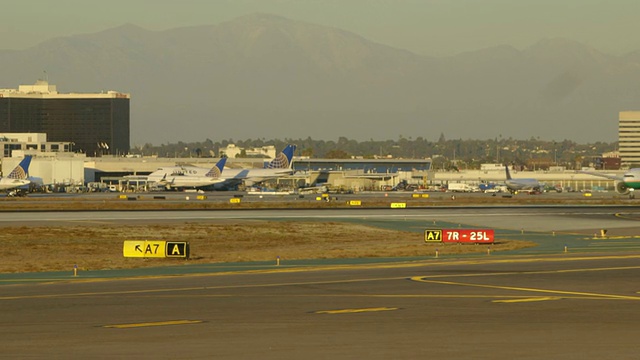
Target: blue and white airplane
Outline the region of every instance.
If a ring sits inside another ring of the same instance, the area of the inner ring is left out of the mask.
[[[32,157],[33,156],[28,155],[5,177],[0,178],[0,190],[11,190],[27,186],[32,182],[28,178],[28,170]]]
[[[293,156],[297,145],[289,144],[278,155],[261,169],[227,169],[222,177],[226,180],[220,184],[222,187],[232,187],[243,183],[248,186],[260,183],[267,180],[293,174],[293,170],[292,166],[293,162]]]
[[[505,184],[510,192],[514,194],[520,191],[527,191],[540,192],[542,188],[542,184],[536,179],[530,178],[519,178],[515,179],[511,177],[508,167],[509,166],[505,164],[506,176]]]
[[[292,164],[296,145],[290,144],[263,168],[237,169],[221,169],[221,174],[215,181],[204,184],[200,181],[196,187],[211,187],[210,184],[215,189],[225,189],[233,187],[243,183],[249,186],[262,182],[266,180],[292,174],[293,173]],[[210,170],[206,168],[191,166],[178,166],[174,167],[165,167],[160,169],[153,173],[148,177],[148,181],[155,181],[159,183],[164,178],[165,182],[170,183],[174,181],[178,184],[181,180],[185,183],[191,182],[196,183],[196,181],[188,178],[197,178],[201,180],[207,178],[207,174]],[[171,185],[171,187],[178,188],[186,187]],[[182,177],[175,176],[176,173],[182,174]]]
[[[225,180],[221,178],[227,158],[222,158],[210,169],[205,169],[204,173],[198,173],[191,171],[185,167],[163,167],[150,174],[147,178],[147,182],[155,182],[156,184],[164,186],[169,189],[199,188],[214,185]]]

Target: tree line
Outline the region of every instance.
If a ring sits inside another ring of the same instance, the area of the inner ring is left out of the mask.
[[[315,140],[310,137],[303,139],[257,139],[213,141],[209,139],[201,142],[180,142],[157,145],[148,144],[133,147],[132,153],[144,156],[173,157],[219,157],[221,149],[233,144],[240,148],[251,148],[272,145],[279,151],[289,144],[297,144],[296,156],[315,158],[345,159],[352,158],[374,159],[379,158],[432,159],[434,169],[479,169],[482,163],[502,163],[530,169],[544,169],[554,166],[563,166],[570,170],[592,165],[596,158],[617,150],[617,143],[600,142],[580,144],[570,140],[555,141],[532,138],[525,140],[499,137],[484,140],[468,139],[446,139],[442,133],[437,141],[430,141],[422,137],[413,138],[401,136],[396,140],[375,140],[359,141],[340,136],[337,141],[329,140]]]

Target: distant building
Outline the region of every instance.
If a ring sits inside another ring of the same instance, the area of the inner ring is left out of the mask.
[[[504,172],[505,170],[505,166],[504,164],[494,163],[484,163],[486,164],[481,164],[480,170],[483,171],[499,171]]]
[[[619,147],[620,161],[622,166],[632,166],[633,164],[640,165],[640,111],[623,111],[619,113]]]
[[[621,160],[620,155],[618,151],[614,151],[610,152],[602,153],[602,156],[594,158],[593,168],[597,170],[620,170],[621,166]]]
[[[0,133],[0,149],[3,149],[0,153],[0,158],[11,157],[13,152],[16,151],[32,150],[40,153],[49,152],[55,153],[62,152],[71,152],[71,142],[48,142],[46,133]]]
[[[18,89],[0,89],[0,132],[15,133],[46,133],[50,142],[69,142],[74,151],[83,151],[89,156],[100,156],[104,154],[127,154],[130,148],[130,95],[114,91],[103,93],[58,93],[55,85],[51,85],[46,81],[39,80],[35,85],[20,85]]]
[[[618,157],[606,157],[602,156],[604,157],[596,157],[595,160],[594,168],[597,170],[619,170],[621,166],[621,159]]]
[[[240,157],[244,151],[245,157],[265,157],[271,159],[276,158],[276,150],[274,146],[270,145],[261,147],[251,148],[242,148],[238,147],[234,144],[230,144],[224,148],[220,148],[220,157],[225,156],[229,158],[233,158]]]

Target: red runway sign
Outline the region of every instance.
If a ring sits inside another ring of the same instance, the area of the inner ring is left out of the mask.
[[[461,243],[473,243],[490,244],[494,243],[494,229],[437,229],[439,230],[429,229],[425,231],[425,242]]]

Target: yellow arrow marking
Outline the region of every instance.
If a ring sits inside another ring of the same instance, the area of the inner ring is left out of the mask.
[[[332,310],[318,311],[314,313],[321,314],[337,314],[354,313],[371,312],[388,311],[397,310],[398,308],[379,307],[381,308],[372,308],[350,309]]]
[[[104,328],[116,328],[121,329],[130,328],[147,327],[156,326],[179,325],[202,323],[202,321],[194,320],[176,320],[172,321],[155,322],[141,323],[123,324],[109,325],[105,325]]]

